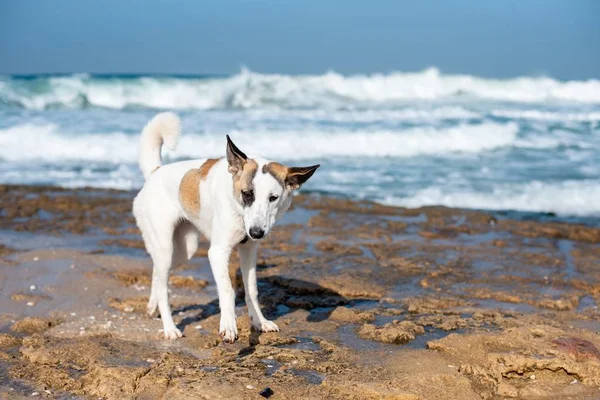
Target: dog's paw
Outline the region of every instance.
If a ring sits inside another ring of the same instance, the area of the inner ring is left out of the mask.
[[[174,340],[182,337],[183,335],[181,331],[175,327],[167,329],[167,328],[164,329],[164,333],[165,339],[172,340]]]
[[[238,332],[236,324],[236,320],[235,316],[233,317],[225,317],[221,316],[220,325],[219,335],[225,343],[233,343],[237,340],[238,336]]]
[[[258,324],[252,326],[258,331],[263,332],[279,332],[280,330],[278,326],[273,322],[269,320],[265,320],[263,321]]]

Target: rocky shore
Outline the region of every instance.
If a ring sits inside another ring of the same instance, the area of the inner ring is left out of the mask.
[[[219,315],[216,291],[208,263],[206,243],[202,243],[194,260],[173,270],[170,285],[175,321],[186,337],[175,341],[163,341],[160,320],[145,315],[152,266],[131,215],[132,192],[90,189],[70,190],[50,187],[0,186],[0,397],[185,399],[271,398],[276,399],[498,399],[505,398],[600,399],[600,229],[594,226],[511,216],[506,214],[433,207],[405,209],[315,195],[298,195],[291,210],[261,246],[258,271],[260,299],[267,316],[275,320],[282,332],[261,334],[249,330],[237,257],[233,257],[229,270],[237,285],[240,340],[232,345],[222,344],[217,334]]]

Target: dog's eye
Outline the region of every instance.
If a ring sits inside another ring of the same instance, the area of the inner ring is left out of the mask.
[[[246,191],[242,191],[242,199],[244,203],[245,206],[248,206],[252,204],[254,200],[254,194],[252,190],[248,190]]]
[[[270,196],[269,197],[269,202],[273,202],[277,200],[280,197],[276,195],[272,195]]]

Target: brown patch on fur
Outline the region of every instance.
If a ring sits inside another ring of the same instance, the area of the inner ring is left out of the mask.
[[[189,170],[184,176],[181,181],[179,189],[179,200],[186,214],[187,215],[194,218],[198,218],[200,209],[200,190],[199,192],[200,181],[206,179],[207,176],[210,170],[220,159],[207,159],[200,167]]]
[[[234,192],[235,196],[237,197],[241,196],[241,191],[251,190],[253,187],[252,182],[255,176],[258,169],[258,165],[254,159],[248,159],[244,164],[241,173],[237,173],[233,176]]]
[[[200,166],[199,171],[200,174],[202,179],[206,179],[207,176],[210,170],[217,162],[221,160],[221,158],[217,158],[215,159],[209,159],[204,163]]]
[[[285,189],[286,185],[285,182],[288,172],[288,168],[281,164],[276,162],[270,162],[264,165],[262,169],[262,173],[269,173],[278,181],[281,186]]]

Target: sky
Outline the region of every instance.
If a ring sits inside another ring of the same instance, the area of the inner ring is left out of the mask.
[[[444,73],[458,73],[501,78],[528,75],[545,75],[560,79],[580,79],[600,78],[600,0],[363,0],[273,0],[253,1],[231,0],[60,0],[54,1],[0,0],[0,74],[68,73],[75,72],[108,73],[224,74],[237,73],[242,66],[262,73],[319,74],[332,70],[344,74],[366,74],[396,71],[417,71],[434,65]]]

